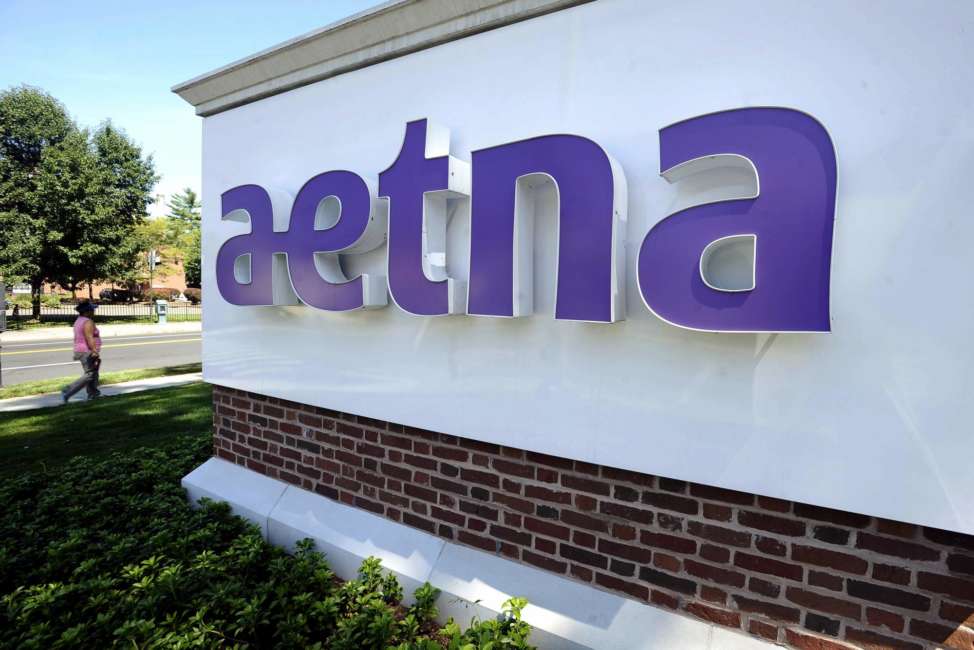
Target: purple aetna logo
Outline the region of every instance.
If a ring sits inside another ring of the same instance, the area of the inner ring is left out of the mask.
[[[225,241],[216,260],[217,285],[224,300],[237,305],[291,304],[295,298],[319,310],[344,311],[385,307],[388,294],[402,310],[417,315],[528,316],[533,313],[534,186],[552,182],[557,196],[556,319],[607,323],[625,319],[627,188],[622,168],[599,144],[578,135],[547,135],[473,151],[470,164],[449,155],[449,131],[422,120],[408,123],[399,155],[375,184],[350,171],[328,171],[307,180],[291,204],[288,230],[274,230],[272,194],[258,185],[238,186],[222,194],[222,218],[250,222],[250,232]],[[660,220],[643,238],[636,263],[638,287],[647,309],[668,323],[691,329],[734,332],[829,332],[829,285],[837,174],[834,146],[821,123],[803,112],[782,108],[748,108],[721,112],[686,120],[660,130],[660,169],[666,181],[691,183],[698,173],[728,171],[726,178],[746,178],[731,198],[699,201]],[[450,276],[447,269],[446,225],[456,200],[470,200],[470,257],[467,283]],[[387,276],[345,276],[338,256],[371,251],[387,242]]]

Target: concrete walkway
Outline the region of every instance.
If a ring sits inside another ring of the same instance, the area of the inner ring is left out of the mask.
[[[162,334],[192,333],[201,331],[201,321],[195,321],[168,323],[164,325],[152,323],[98,324],[97,314],[95,321],[103,340],[117,337]],[[15,330],[3,332],[0,336],[0,344],[5,345],[17,343],[28,343],[36,341],[62,340],[69,340],[73,338],[73,328],[69,325],[61,327],[43,327],[24,330]]]
[[[138,380],[102,386],[101,391],[104,397],[127,394],[149,390],[187,384],[202,381],[202,373],[191,373]],[[59,393],[49,393],[40,395],[29,396],[0,400],[0,412],[12,412],[59,406],[61,405],[61,397]],[[72,398],[71,403],[85,401],[84,390]]]

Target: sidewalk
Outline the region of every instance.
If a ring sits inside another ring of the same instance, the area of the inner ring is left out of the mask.
[[[201,321],[195,321],[168,323],[164,325],[151,323],[113,324],[98,325],[96,315],[96,322],[103,340],[116,337],[161,334],[172,334],[201,332]],[[13,331],[7,331],[0,334],[0,344],[28,343],[36,341],[61,340],[69,340],[73,338],[73,328],[69,325],[62,327],[50,327]]]
[[[106,397],[180,385],[202,381],[202,373],[181,374],[113,384],[101,387],[102,395]],[[59,393],[48,393],[48,394],[29,396],[0,400],[0,412],[12,412],[59,406],[61,402],[61,397]],[[85,400],[83,391],[72,398],[71,403],[80,402]]]

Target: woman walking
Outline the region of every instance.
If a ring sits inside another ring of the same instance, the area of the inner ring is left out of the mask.
[[[83,370],[83,375],[61,391],[62,400],[65,404],[72,396],[83,388],[87,389],[87,396],[89,400],[98,398],[101,394],[98,388],[101,344],[100,333],[93,320],[96,305],[86,300],[77,305],[76,310],[80,315],[74,323],[74,359],[81,362]]]

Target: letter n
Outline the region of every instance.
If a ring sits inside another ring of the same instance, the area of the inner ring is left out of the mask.
[[[528,193],[532,184],[542,181],[554,182],[558,198],[558,232],[555,309],[555,319],[611,323],[625,318],[625,235],[627,212],[627,187],[621,167],[595,142],[575,135],[549,135],[475,151],[472,156],[473,178],[471,224],[471,244],[468,313],[472,315],[510,317],[531,315],[533,308],[533,201]]]

